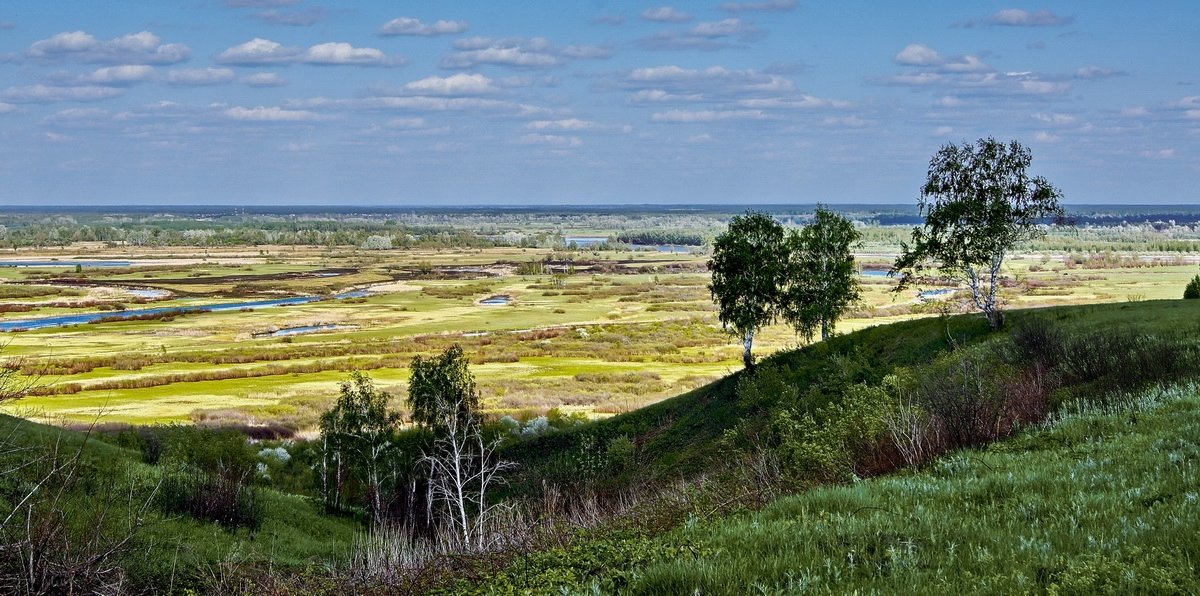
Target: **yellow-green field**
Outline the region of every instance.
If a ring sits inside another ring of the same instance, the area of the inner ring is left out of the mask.
[[[556,252],[521,248],[369,251],[274,246],[197,252],[106,249],[72,245],[58,252],[22,252],[15,257],[113,259],[134,260],[133,268],[99,270],[0,268],[0,321],[107,310],[220,303],[292,295],[325,295],[353,289],[369,289],[368,297],[245,311],[189,314],[162,320],[108,322],[3,334],[5,363],[35,384],[35,395],[9,405],[8,411],[50,421],[155,423],[168,421],[281,422],[303,430],[327,407],[350,370],[365,369],[392,394],[403,397],[410,357],[460,343],[472,359],[485,407],[496,413],[542,412],[553,407],[600,416],[630,410],[703,384],[740,367],[740,346],[720,329],[708,294],[703,255],[644,252]],[[1011,259],[1004,299],[1014,307],[1178,297],[1197,268],[1193,263],[1121,268],[1120,263],[1076,263],[1064,255],[1044,254]],[[892,279],[863,276],[863,302],[838,328],[842,330],[966,308],[959,298],[925,303],[912,291],[894,294]],[[785,326],[769,328],[755,345],[761,355],[800,342]],[[556,275],[519,275],[518,264],[547,259]],[[336,324],[337,329],[285,337],[268,335],[278,329]],[[129,288],[158,288],[171,295],[147,302],[130,293]],[[482,305],[479,301],[494,296],[510,296],[508,305]],[[887,263],[886,254],[863,255],[866,264]]]

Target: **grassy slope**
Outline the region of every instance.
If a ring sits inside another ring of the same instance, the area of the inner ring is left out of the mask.
[[[309,501],[265,490],[267,519],[258,533],[224,531],[211,524],[153,514],[147,524],[144,538],[155,546],[142,572],[149,577],[169,572],[161,558],[178,553],[178,567],[195,573],[220,561],[271,562],[278,568],[328,561],[344,554],[359,524],[350,520],[327,517]],[[530,478],[542,464],[571,450],[582,435],[609,437],[625,434],[637,439],[646,475],[661,477],[699,472],[715,451],[715,443],[724,430],[757,411],[753,404],[740,404],[734,397],[737,375],[694,391],[634,412],[584,426],[578,430],[524,443],[510,449],[509,456],[521,461]],[[961,342],[977,341],[988,335],[979,317],[955,317],[950,320],[928,319],[871,328],[801,350],[777,355],[772,359],[799,371],[803,378],[817,386],[828,377],[848,370],[855,380],[876,381],[894,367],[924,363],[948,348],[947,331]],[[1048,316],[1075,327],[1134,325],[1168,333],[1200,333],[1200,301],[1162,301],[1048,309],[1013,313],[1013,321],[1024,316]],[[118,469],[131,471],[130,476],[155,481],[159,470],[141,463],[137,454],[92,441],[87,445],[88,463],[100,473]],[[61,435],[71,445],[83,440],[76,434],[0,416],[0,436],[6,436],[18,424],[17,442],[48,444]],[[1005,481],[998,477],[991,482],[1000,496],[1011,500],[1016,493],[1002,487]],[[1020,443],[1014,443],[1010,464],[1013,469],[1021,468]],[[647,582],[657,577],[669,582],[674,570],[664,568],[647,577]],[[771,510],[785,517],[787,500]],[[875,526],[883,537],[887,525],[881,517]],[[851,508],[852,517],[865,515],[860,505]],[[833,491],[870,490],[857,487],[827,489]],[[767,573],[762,581],[774,582],[777,578]],[[1195,434],[1195,425],[1179,429]],[[1046,471],[1050,480],[1062,471]],[[824,491],[800,498],[818,498]],[[902,477],[881,482],[906,482]],[[867,495],[861,499],[893,498]],[[748,542],[746,552],[758,547]],[[999,465],[989,461],[983,469]],[[973,482],[969,473],[962,482]],[[1067,459],[1079,457],[1073,450]]]
[[[988,449],[951,454],[919,471],[846,486],[830,487],[779,500],[760,513],[679,532],[666,541],[681,541],[708,555],[649,566],[631,586],[632,593],[793,593],[798,591],[884,593],[1193,593],[1200,588],[1200,534],[1200,488],[1200,387],[1194,386],[1160,395],[1159,404],[1141,404],[1125,412],[1081,416],[1049,429],[1032,431]]]
[[[167,515],[152,507],[138,535],[138,554],[133,557],[130,571],[141,584],[162,585],[173,575],[177,586],[186,586],[190,580],[215,572],[218,564],[223,561],[280,568],[298,568],[326,563],[346,556],[355,533],[363,526],[354,520],[325,515],[320,505],[304,498],[265,489],[261,492],[265,513],[263,524],[257,532],[225,530],[215,524],[197,521],[185,516]],[[134,502],[116,499],[117,516],[129,515],[152,491],[162,472],[160,468],[142,463],[139,453],[96,440],[87,440],[84,434],[42,425],[0,414],[0,436],[13,446],[41,446],[60,445],[60,453],[72,454],[83,444],[80,460],[86,478],[100,479],[118,495],[134,491]],[[91,489],[89,480],[69,495],[62,507],[68,514],[75,509],[85,512]]]
[[[700,388],[659,403],[573,430],[513,446],[505,456],[518,461],[534,476],[549,460],[573,449],[583,434],[604,439],[626,434],[638,443],[643,473],[654,475],[686,475],[704,470],[708,458],[716,455],[716,441],[739,421],[760,411],[754,404],[739,403],[735,394],[740,372]],[[897,367],[916,366],[930,361],[949,349],[951,336],[961,346],[990,337],[985,322],[977,315],[961,315],[947,319],[929,318],[867,328],[798,350],[778,353],[766,360],[792,368],[802,387],[819,387],[833,376],[845,375],[854,382],[877,383]],[[1200,336],[1200,301],[1165,300],[1144,302],[1058,307],[1010,312],[1010,327],[1025,317],[1045,317],[1077,330],[1133,325],[1148,332]]]

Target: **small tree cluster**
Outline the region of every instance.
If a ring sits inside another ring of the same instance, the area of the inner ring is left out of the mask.
[[[353,483],[363,487],[368,505],[376,522],[381,521],[386,509],[385,495],[394,492],[384,484],[390,478],[394,478],[395,451],[392,439],[400,418],[399,414],[389,408],[390,394],[377,389],[369,377],[356,370],[347,382],[342,383],[340,394],[335,407],[322,415],[320,422],[323,457],[322,462],[322,485],[325,502],[331,507],[340,508],[348,485]]]
[[[860,235],[851,222],[819,205],[811,225],[789,233],[772,217],[764,213],[750,212],[732,219],[727,230],[715,239],[712,259],[707,263],[713,276],[710,288],[721,322],[743,340],[743,361],[748,368],[753,365],[752,345],[756,334],[781,316],[806,338],[820,330],[822,339],[827,339],[846,308],[859,298],[859,289],[852,251],[859,241]]]
[[[421,460],[429,474],[430,503],[440,505],[442,521],[454,530],[462,548],[483,550],[488,547],[489,523],[498,505],[489,502],[489,489],[504,482],[503,474],[516,465],[499,459],[497,452],[499,441],[485,438],[477,412],[479,399],[474,378],[461,347],[454,345],[438,356],[426,358],[417,355],[412,361],[408,400],[414,422],[432,432],[434,436],[433,446],[426,450]]]
[[[408,395],[408,402],[414,422],[435,432],[447,426],[450,416],[465,420],[478,409],[478,396],[474,379],[462,349],[456,344],[437,356],[428,357],[414,356],[411,365],[411,377]]]

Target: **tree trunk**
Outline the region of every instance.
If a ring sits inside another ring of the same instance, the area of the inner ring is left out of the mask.
[[[1004,326],[1004,313],[1001,309],[993,307],[990,311],[985,313],[987,317],[990,327],[993,331],[998,330]]]
[[[752,348],[755,332],[754,328],[750,328],[745,331],[743,342],[744,346],[743,358],[745,369],[753,368],[754,364],[754,361],[752,353]]]
[[[822,319],[821,324],[821,337],[822,341],[828,340],[830,333],[830,324],[828,319]]]

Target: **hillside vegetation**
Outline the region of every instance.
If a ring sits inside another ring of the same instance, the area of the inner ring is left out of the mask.
[[[513,508],[494,551],[456,555],[402,535],[372,534],[361,513],[329,514],[317,498],[304,444],[289,445],[290,463],[271,462],[265,444],[248,445],[233,433],[172,427],[101,438],[8,418],[0,418],[0,506],[3,514],[0,589],[10,592],[113,589],[236,593],[419,592],[543,593],[561,589],[640,593],[722,593],[758,585],[765,594],[810,588],[828,592],[962,589],[992,591],[1119,591],[1134,585],[1167,592],[1195,590],[1196,468],[1200,405],[1195,384],[1200,301],[1159,301],[1011,312],[1006,330],[992,333],[980,317],[931,318],[871,328],[770,357],[754,368],[644,409],[528,439],[507,438],[502,455],[520,465],[502,495]],[[894,425],[900,419],[928,432],[904,446]]]

